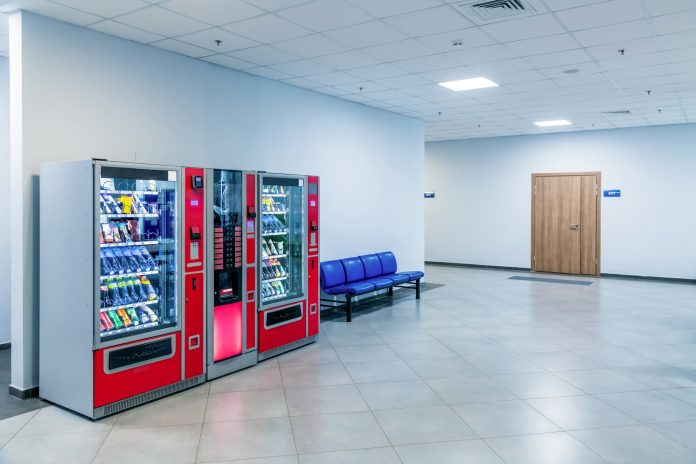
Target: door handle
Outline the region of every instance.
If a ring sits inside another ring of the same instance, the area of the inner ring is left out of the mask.
[[[579,230],[580,228],[580,224],[570,224],[570,229],[575,230]]]

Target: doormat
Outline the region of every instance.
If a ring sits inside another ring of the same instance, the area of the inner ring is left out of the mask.
[[[516,280],[531,281],[549,283],[567,284],[576,285],[581,285],[585,286],[594,284],[590,281],[575,280],[567,279],[546,278],[538,277],[517,276],[509,277],[509,280]]]

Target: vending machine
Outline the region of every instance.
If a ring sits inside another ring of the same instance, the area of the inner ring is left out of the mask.
[[[91,418],[99,418],[195,385],[205,380],[204,316],[205,282],[205,244],[204,171],[197,169],[89,160],[48,164],[41,165],[40,191],[40,397]]]
[[[319,331],[319,177],[261,173],[258,177],[260,219],[258,223],[258,279],[260,283],[258,311],[258,355],[260,361],[312,342]]]
[[[257,363],[256,316],[256,223],[257,219],[256,204],[256,173],[230,170],[207,169],[206,174],[206,200],[208,247],[207,312],[207,378],[212,379],[250,366]]]

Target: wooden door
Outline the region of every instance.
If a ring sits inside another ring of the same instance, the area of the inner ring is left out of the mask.
[[[532,232],[532,270],[538,272],[595,275],[599,275],[599,191],[600,173],[573,173],[571,174],[533,174]]]

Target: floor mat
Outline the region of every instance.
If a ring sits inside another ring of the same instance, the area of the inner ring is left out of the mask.
[[[575,280],[569,279],[547,278],[537,277],[517,276],[509,277],[509,280],[515,280],[532,281],[548,283],[568,284],[573,285],[591,285],[594,283],[591,281]]]

